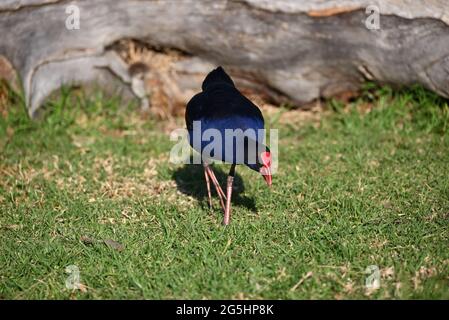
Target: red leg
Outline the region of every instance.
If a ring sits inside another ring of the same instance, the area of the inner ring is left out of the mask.
[[[223,224],[227,226],[230,222],[231,206],[231,199],[232,195],[233,183],[235,171],[235,167],[234,163],[231,167],[227,180],[227,192],[226,205],[224,215]]]
[[[210,167],[207,167],[208,172],[214,184],[217,189],[217,193],[223,197],[225,200],[226,198],[226,196],[223,191],[213,171]]]
[[[208,195],[209,205],[209,207],[212,211],[212,201],[210,185],[209,175],[208,175],[206,167],[204,168],[204,172],[206,183]]]
[[[214,174],[212,169],[206,164],[205,165],[205,169],[209,175],[215,187],[220,200],[220,204],[221,204],[223,210],[225,210],[225,207],[224,202],[226,198],[225,199],[224,194]]]

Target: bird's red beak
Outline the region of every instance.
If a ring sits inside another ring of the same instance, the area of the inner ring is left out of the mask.
[[[269,166],[264,166],[260,168],[260,172],[262,175],[268,186],[271,187],[272,181],[272,177],[271,170]]]

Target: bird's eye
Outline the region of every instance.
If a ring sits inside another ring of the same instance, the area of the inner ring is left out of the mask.
[[[265,166],[270,167],[271,165],[271,153],[269,152],[263,152],[261,155],[262,164]]]

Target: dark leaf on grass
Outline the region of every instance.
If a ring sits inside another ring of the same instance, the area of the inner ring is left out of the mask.
[[[80,239],[81,242],[86,245],[90,245],[95,243],[96,241],[96,240],[90,237],[86,236],[82,236]]]
[[[120,243],[116,241],[109,239],[105,239],[104,242],[106,245],[118,251],[120,251],[124,250],[124,246]]]

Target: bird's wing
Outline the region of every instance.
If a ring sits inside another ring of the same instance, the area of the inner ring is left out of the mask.
[[[205,101],[203,93],[198,93],[189,101],[186,107],[185,118],[186,125],[188,130],[193,130],[193,121],[200,119],[202,115],[202,113],[206,105],[204,99]]]
[[[257,123],[257,127],[252,129],[262,129],[264,126],[264,121],[263,116],[259,108],[243,95],[234,87],[224,85],[222,86],[216,86],[213,88],[204,92],[204,107],[202,110],[201,116],[210,120],[217,120],[229,118],[246,118]]]

